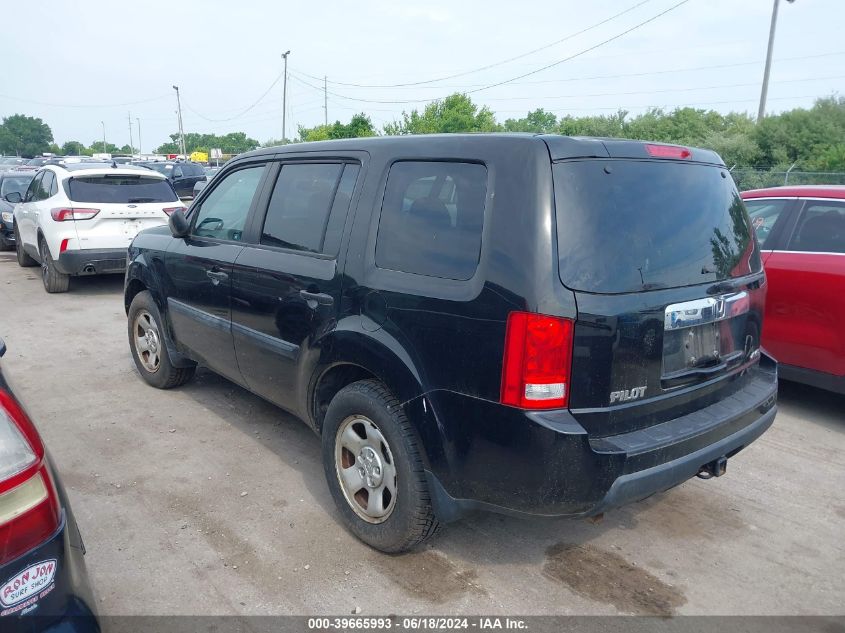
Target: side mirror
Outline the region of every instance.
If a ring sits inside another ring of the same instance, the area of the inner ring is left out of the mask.
[[[6,201],[10,203],[15,204],[22,202],[23,198],[20,192],[16,191],[10,192],[4,197]]]
[[[180,238],[186,237],[189,233],[190,225],[182,210],[177,210],[170,215],[168,223],[173,237]]]

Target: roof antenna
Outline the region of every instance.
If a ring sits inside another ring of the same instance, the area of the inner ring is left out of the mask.
[[[117,163],[113,159],[111,167],[116,169],[117,167]]]

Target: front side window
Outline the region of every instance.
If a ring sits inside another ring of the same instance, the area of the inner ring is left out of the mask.
[[[44,173],[38,173],[29,185],[24,201],[27,202],[35,201],[39,199],[37,195],[40,190],[41,184],[43,177]]]
[[[225,240],[240,241],[249,211],[255,196],[265,168],[263,164],[234,171],[224,176],[205,199],[195,216],[193,235]]]
[[[336,190],[344,165],[340,164],[292,164],[284,165],[280,172],[271,197],[261,238],[262,244],[312,252],[322,252],[323,240]]]
[[[805,207],[787,250],[803,252],[845,253],[845,202],[831,201],[808,201]]]
[[[745,205],[751,219],[752,226],[755,231],[757,239],[761,249],[767,249],[766,244],[773,228],[790,201],[785,199],[750,199],[745,201]]]
[[[376,265],[380,268],[454,280],[466,280],[472,278],[479,262],[487,181],[487,168],[482,164],[455,162],[421,162],[404,161],[395,163],[390,169],[385,191],[376,244]]]

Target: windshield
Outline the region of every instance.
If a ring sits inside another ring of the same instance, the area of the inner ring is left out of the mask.
[[[107,175],[105,176],[95,176],[75,177],[69,180],[67,185],[69,198],[74,202],[95,203],[135,204],[165,202],[174,202],[178,199],[169,182],[161,178],[141,175]]]
[[[43,158],[34,158],[29,160],[26,164],[26,165],[31,166],[41,166],[46,163],[49,159],[50,158],[45,158],[41,157]]]
[[[600,293],[621,293],[715,282],[761,270],[759,250],[752,234],[747,212],[726,169],[720,167],[674,161],[586,160],[556,163],[554,171],[560,278],[571,289]]]
[[[2,183],[0,183],[0,197],[4,197],[11,192],[18,192],[23,197],[30,183],[34,176],[34,174],[28,174],[30,175],[13,176],[11,177],[7,176],[2,179]]]

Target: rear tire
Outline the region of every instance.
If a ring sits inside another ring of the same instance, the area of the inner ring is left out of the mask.
[[[167,351],[163,330],[164,322],[156,304],[149,292],[145,290],[135,296],[130,306],[128,314],[128,333],[130,349],[137,369],[142,378],[151,386],[161,389],[168,389],[183,385],[193,377],[197,366],[179,368],[173,366]]]
[[[421,452],[411,425],[403,413],[399,402],[383,384],[374,380],[365,380],[348,385],[337,393],[329,405],[322,430],[322,448],[324,471],[330,491],[347,528],[361,540],[382,552],[397,553],[412,549],[435,535],[441,525],[434,514],[425,476]]]
[[[62,293],[67,292],[69,285],[69,275],[64,274],[59,272],[56,268],[48,247],[46,241],[42,239],[39,245],[39,250],[41,258],[41,269],[42,279],[45,289],[49,293]]]
[[[19,266],[24,267],[33,267],[38,265],[38,262],[24,251],[23,245],[17,224],[13,224],[13,229],[16,242],[15,244],[16,256]]]

